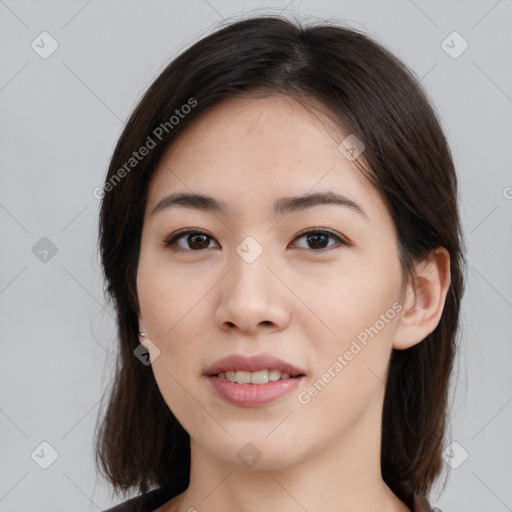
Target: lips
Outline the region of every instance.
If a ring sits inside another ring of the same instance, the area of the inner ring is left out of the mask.
[[[305,370],[270,354],[262,354],[247,356],[240,354],[232,354],[215,362],[205,371],[205,375],[210,376],[217,375],[219,372],[232,370],[237,371],[245,371],[254,372],[266,369],[277,369],[284,373],[288,373],[292,376],[301,376],[306,375]]]

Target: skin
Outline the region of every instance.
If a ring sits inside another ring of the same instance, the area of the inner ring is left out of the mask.
[[[191,475],[189,489],[157,510],[161,512],[286,510],[292,512],[409,511],[382,480],[380,465],[381,419],[387,367],[392,349],[406,349],[423,340],[438,325],[449,284],[449,254],[439,247],[428,261],[418,262],[416,286],[402,279],[395,226],[379,192],[337,148],[345,136],[318,112],[313,113],[289,97],[275,95],[265,98],[229,99],[192,122],[165,154],[150,181],[136,286],[140,303],[139,325],[160,353],[151,348],[152,370],[164,400],[191,437]],[[306,370],[306,380],[297,390],[263,407],[238,407],[223,401],[210,387],[204,372],[215,360],[233,353],[254,354],[268,352]],[[402,309],[388,322],[308,404],[299,403],[297,394],[308,390],[350,347],[353,340],[397,303]],[[363,207],[366,217],[347,207],[326,204],[276,217],[271,210],[274,199],[330,190],[343,193]],[[150,214],[161,198],[176,192],[204,194],[226,202],[229,209],[223,214],[177,207]],[[179,253],[163,244],[170,235],[185,227],[194,227],[212,238],[199,239],[185,235],[178,243]],[[249,264],[235,250],[246,236],[252,236],[264,251]],[[309,240],[299,234],[306,228],[329,229],[352,243],[345,246],[332,237]],[[252,467],[246,467],[236,455],[249,441],[256,446],[262,458]]]

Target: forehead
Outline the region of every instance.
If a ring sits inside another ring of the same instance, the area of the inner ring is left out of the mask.
[[[275,95],[262,98],[237,98],[224,101],[191,122],[166,151],[151,179],[148,197],[148,209],[153,207],[166,194],[177,191],[218,197],[235,207],[245,208],[266,202],[270,205],[275,198],[316,192],[331,191],[342,193],[365,207],[370,217],[382,214],[385,208],[379,192],[362,174],[355,162],[348,159],[338,146],[347,135],[318,110],[309,110],[289,96]]]

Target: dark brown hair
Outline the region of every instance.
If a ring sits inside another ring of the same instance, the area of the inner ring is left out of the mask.
[[[435,247],[445,247],[450,255],[451,282],[440,322],[435,330],[422,342],[406,350],[392,350],[383,410],[381,464],[384,481],[411,509],[413,494],[428,494],[442,467],[441,453],[447,422],[449,380],[454,360],[465,263],[457,203],[457,182],[451,155],[437,116],[416,79],[403,63],[366,35],[330,22],[305,26],[273,15],[234,22],[195,43],[171,62],[151,85],[129,119],[113,153],[103,192],[99,223],[99,244],[107,294],[112,301],[117,317],[119,356],[108,403],[96,436],[96,464],[117,491],[136,489],[142,493],[156,486],[172,485],[177,495],[188,487],[190,467],[189,437],[162,399],[150,366],[143,365],[133,354],[139,344],[136,275],[149,179],[164,152],[189,123],[221,101],[236,96],[285,94],[331,117],[346,134],[353,134],[365,145],[362,170],[382,194],[396,225],[402,270],[409,278],[414,279],[413,263],[426,259]],[[143,147],[151,147],[144,157],[134,156]]]

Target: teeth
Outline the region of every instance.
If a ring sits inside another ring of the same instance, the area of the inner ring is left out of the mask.
[[[286,378],[287,375],[290,376],[287,374],[286,373],[280,374],[282,373],[278,370],[277,370],[273,369],[275,370],[270,370],[269,375],[269,381],[275,381],[280,379],[281,377]]]
[[[237,371],[235,375],[235,381],[238,383],[242,384],[246,384],[250,383],[251,377],[251,373],[246,371]]]
[[[226,379],[231,382],[235,382],[241,384],[262,384],[279,380],[280,379],[285,379],[290,378],[290,373],[282,372],[276,369],[266,370],[255,371],[257,372],[241,371],[234,371],[232,370],[224,372],[219,372],[218,377]]]

